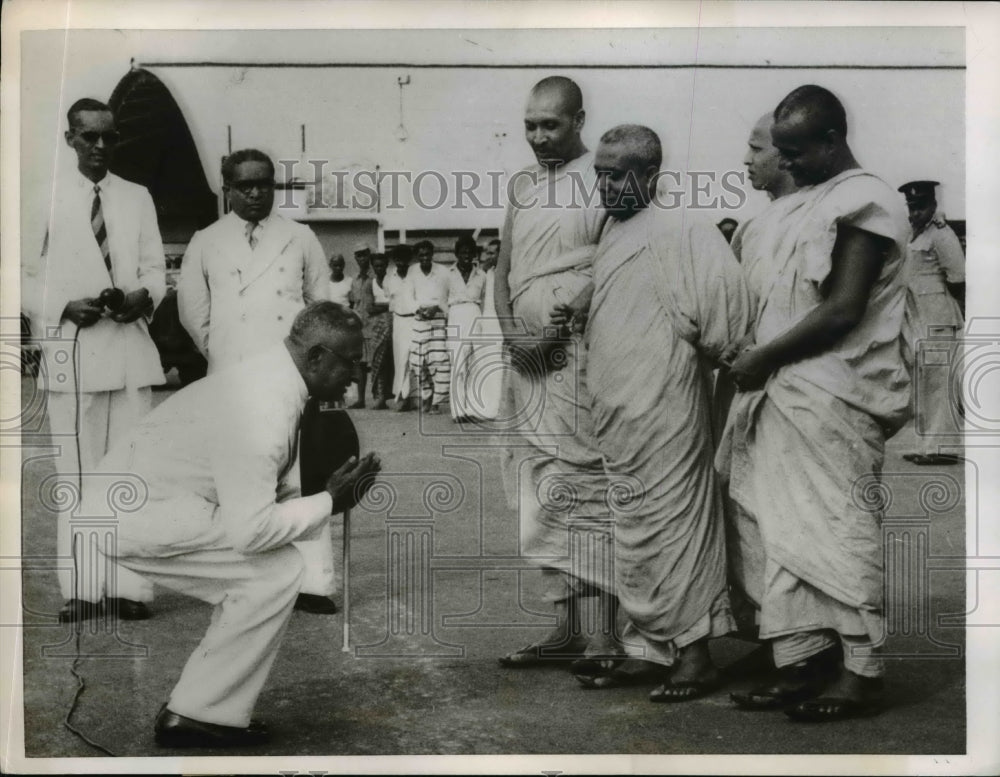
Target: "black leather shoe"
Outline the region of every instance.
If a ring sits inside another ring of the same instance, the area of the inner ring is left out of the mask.
[[[105,610],[111,615],[123,620],[142,620],[149,619],[152,614],[146,605],[142,602],[135,601],[122,598],[109,598],[106,603]]]
[[[101,602],[90,602],[79,599],[69,599],[60,610],[58,614],[58,619],[60,623],[73,623],[95,618],[102,617],[104,610]]]
[[[157,716],[154,728],[156,743],[162,747],[186,748],[193,747],[250,747],[262,744],[269,740],[269,731],[263,722],[254,720],[247,728],[233,727],[198,721],[172,712],[164,705]]]
[[[300,593],[297,598],[294,609],[315,614],[324,614],[329,615],[337,613],[338,609],[334,601],[330,598],[318,595]]]

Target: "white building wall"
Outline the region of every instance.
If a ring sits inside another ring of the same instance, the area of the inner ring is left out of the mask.
[[[227,125],[231,127],[233,148],[256,146],[279,158],[302,159],[300,125],[306,124],[306,158],[326,159],[334,167],[379,165],[384,170],[452,172],[464,168],[485,178],[489,170],[509,174],[533,161],[520,123],[527,91],[541,77],[557,73],[575,78],[584,90],[588,117],[584,137],[592,149],[603,131],[618,123],[643,123],[657,130],[665,144],[666,168],[682,171],[741,171],[746,137],[754,121],[797,85],[816,82],[833,90],[847,106],[850,142],[860,162],[895,186],[912,179],[933,178],[942,182],[939,198],[949,218],[965,217],[965,108],[964,31],[960,29],[909,30],[637,30],[397,32],[273,32],[63,31],[25,33],[22,39],[22,215],[24,247],[40,243],[56,148],[70,155],[62,140],[66,108],[81,95],[107,99],[133,59],[159,76],[171,90],[191,126],[211,186],[219,188],[218,162],[227,149]],[[404,191],[399,208],[382,212],[385,229],[497,227],[502,222],[502,209],[417,209]],[[742,221],[764,205],[763,195],[748,190],[746,206],[731,215]],[[404,140],[398,139],[400,76],[411,77],[403,92]],[[370,64],[400,63],[397,67],[318,67],[319,63]],[[225,67],[177,66],[206,61],[240,63]],[[426,68],[417,64],[467,64],[465,68]],[[425,197],[436,200],[437,187],[428,179]],[[302,67],[252,66],[279,62],[306,65]],[[803,69],[770,69],[767,64],[807,66]],[[490,202],[489,186],[484,184],[479,199]],[[691,69],[690,64],[734,66]],[[641,63],[652,67],[610,68]]]

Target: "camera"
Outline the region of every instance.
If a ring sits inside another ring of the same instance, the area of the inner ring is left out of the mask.
[[[117,312],[122,308],[125,302],[125,294],[120,288],[114,287],[103,289],[98,298],[100,305],[111,312]]]

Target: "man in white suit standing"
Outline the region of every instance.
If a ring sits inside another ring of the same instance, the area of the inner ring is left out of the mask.
[[[311,304],[296,317],[287,338],[253,358],[194,383],[163,402],[104,458],[98,471],[137,479],[144,485],[141,503],[118,516],[118,562],[168,587],[215,605],[207,633],[187,662],[172,693],[155,721],[156,742],[167,747],[218,747],[254,745],[267,739],[266,727],[250,718],[286,631],[303,575],[303,557],[289,544],[316,533],[335,514],[353,506],[370,487],[381,466],[377,455],[353,456],[327,478],[319,493],[285,499],[278,494],[297,462],[299,429],[307,401],[342,400],[344,388],[358,377],[363,350],[360,319],[332,301]],[[96,511],[113,501],[106,495],[94,494]]]
[[[207,360],[209,376],[228,366],[238,364],[281,342],[288,333],[295,315],[311,302],[329,298],[327,262],[319,240],[308,227],[273,213],[275,183],[273,161],[257,149],[244,149],[231,153],[221,165],[223,183],[232,210],[212,225],[194,234],[185,254],[178,284],[179,318]],[[297,545],[306,562],[306,574],[296,609],[322,614],[334,614],[337,608],[330,597],[335,589],[331,539],[328,526],[317,539]],[[298,483],[297,473],[292,473],[289,483]]]
[[[70,106],[65,140],[77,156],[74,170],[57,175],[42,255],[24,260],[21,304],[43,349],[47,411],[55,449],[56,485],[67,485],[84,499],[88,476],[112,443],[151,409],[151,385],[164,383],[159,357],[146,325],[165,294],[165,259],[153,201],[146,189],[108,172],[119,137],[113,112],[101,101],[84,98]],[[146,603],[152,599],[153,585],[128,570],[107,566],[97,551],[98,536],[103,533],[72,520],[76,503],[53,499],[58,509],[59,586],[66,602],[59,614],[60,622],[74,622],[107,613],[134,620],[150,617]],[[120,289],[114,311],[100,300],[102,290]]]

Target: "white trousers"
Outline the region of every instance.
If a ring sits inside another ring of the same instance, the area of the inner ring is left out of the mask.
[[[452,418],[456,419],[466,416],[477,416],[476,409],[478,404],[474,400],[480,394],[479,387],[474,382],[477,377],[474,373],[475,361],[474,347],[475,343],[471,338],[473,327],[481,314],[479,305],[472,303],[458,303],[450,307],[448,313],[448,333],[447,341],[451,370],[450,407]]]
[[[75,490],[78,483],[81,490],[80,498],[67,500],[65,508],[58,511],[57,535],[58,575],[61,594],[66,600],[74,598],[96,603],[105,595],[146,602],[153,600],[153,587],[151,583],[127,569],[107,561],[97,550],[105,550],[113,527],[95,525],[79,514],[79,506],[88,483],[87,473],[93,472],[109,448],[150,410],[152,401],[151,389],[145,388],[104,392],[84,392],[79,395],[79,409],[76,394],[67,392],[47,392],[47,410],[52,441],[57,453],[54,463],[58,479]]]
[[[394,367],[393,396],[399,400],[406,399],[410,396],[411,384],[411,373],[409,361],[413,337],[413,327],[414,317],[394,314],[392,340]]]
[[[294,547],[299,551],[305,564],[305,571],[302,583],[302,593],[324,596],[332,596],[336,591],[336,586],[333,551],[332,529],[329,521],[325,521],[308,539],[293,543]],[[278,487],[277,501],[281,502],[301,497],[299,462],[297,458]]]
[[[174,712],[200,721],[244,728],[248,725],[257,699],[265,683],[284,636],[302,582],[303,560],[294,547],[286,546],[266,553],[242,555],[231,549],[210,549],[164,558],[118,557],[119,564],[164,586],[215,605],[207,632],[188,660],[170,697],[167,707]]]

